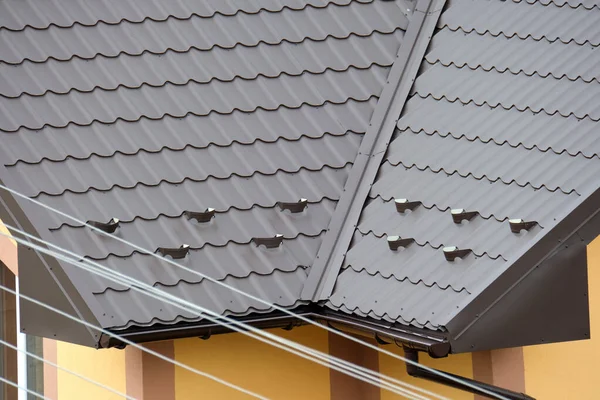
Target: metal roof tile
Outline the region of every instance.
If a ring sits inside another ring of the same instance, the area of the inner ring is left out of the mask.
[[[362,136],[355,134],[350,134],[342,136],[327,135],[319,139],[302,138],[297,141],[286,141],[282,140],[272,143],[259,142],[253,145],[243,145],[235,143],[228,147],[218,147],[212,146],[205,149],[186,148],[180,151],[164,150],[158,153],[148,153],[142,152],[133,156],[118,154],[112,157],[106,158],[96,156],[83,160],[69,159],[59,162],[43,161],[38,164],[19,164],[8,168],[8,173],[22,177],[24,194],[36,196],[42,193],[58,196],[66,191],[81,193],[91,189],[106,190],[116,187],[131,188],[139,184],[156,185],[164,181],[178,183],[188,179],[198,181],[212,177],[225,179],[235,175],[249,178],[257,172],[264,174],[274,174],[279,171],[296,172],[302,169],[319,170],[325,165],[341,169],[353,158],[357,151]]]
[[[407,280],[400,282],[394,278],[385,278],[378,274],[372,276],[365,271],[357,272],[351,269],[345,269],[339,276],[336,284],[336,288],[329,301],[330,305],[340,309],[342,305],[353,312],[359,311],[365,315],[373,314],[380,319],[386,317],[394,321],[399,321],[418,326],[430,326],[438,328],[445,323],[447,316],[455,309],[455,304],[471,296],[466,290],[457,292],[450,288],[442,289],[436,285],[429,287],[423,283],[413,284]]]
[[[371,187],[350,247],[327,306],[336,310],[388,321],[441,330],[467,305],[510,267],[516,255],[536,244],[542,233],[554,228],[558,220],[582,200],[580,196],[598,188],[599,159],[595,133],[600,119],[600,85],[596,79],[600,60],[593,53],[600,42],[600,9],[595,3],[578,1],[504,2],[449,0],[445,8],[401,116],[374,181],[365,183]],[[528,232],[511,233],[508,218],[520,218],[541,223]],[[473,249],[462,260],[446,261],[440,246],[456,246],[460,249]],[[450,209],[463,209],[480,213],[469,222],[458,225],[453,222]],[[400,198],[421,202],[421,206],[400,215],[391,200]],[[389,236],[415,239],[414,243],[395,251],[386,243]]]
[[[428,168],[422,170],[416,167],[407,168],[402,165],[394,166],[387,161],[381,166],[378,180],[374,183],[370,194],[371,198],[380,197],[385,200],[392,200],[398,198],[420,199],[425,207],[446,211],[453,209],[477,210],[482,217],[505,221],[511,218],[535,219],[543,226],[550,226],[557,214],[569,204],[575,201],[579,196],[576,192],[564,193],[560,191],[551,191],[545,188],[537,189],[530,185],[520,186],[515,182],[506,184],[499,180],[492,182],[486,179],[478,179],[470,175],[463,177],[457,173],[449,174],[442,171],[435,172]]]
[[[445,246],[454,246],[471,249],[476,256],[495,258],[501,257],[507,260],[512,253],[529,244],[529,240],[542,229],[538,226],[528,232],[517,235],[511,232],[507,221],[500,222],[493,218],[487,219],[476,217],[469,221],[464,221],[460,224],[454,224],[450,211],[441,211],[436,208],[429,209],[423,206],[418,207],[409,212],[399,213],[395,209],[393,201],[385,202],[378,197],[363,209],[360,222],[357,229],[364,234],[371,232],[380,238],[386,235],[397,235],[404,238],[414,238],[419,245],[428,245],[440,249]],[[473,209],[469,211],[478,211]]]
[[[151,1],[121,3],[72,1],[68,4],[27,2],[0,6],[0,71],[0,127],[3,182],[19,182],[19,188],[49,205],[82,219],[105,222],[112,218],[121,219],[116,233],[150,248],[192,246],[178,262],[286,307],[299,306],[300,291],[349,170],[407,26],[410,13],[404,1],[312,0],[208,1],[186,0],[172,5]],[[106,246],[86,229],[65,227],[66,219],[49,213],[28,215],[44,239],[64,243],[75,252],[102,257],[101,263],[227,314],[243,315],[271,310],[152,258],[110,243]],[[74,286],[93,303],[94,315],[104,327],[128,327],[199,320],[197,313],[189,315],[139,296],[126,288],[61,264]],[[202,235],[181,215],[186,211],[203,211],[211,206],[218,214]],[[281,232],[286,235],[280,247],[266,250],[249,241]],[[295,202],[307,198],[308,209],[298,215],[280,211],[277,202]]]
[[[162,21],[170,18],[179,19],[187,19],[193,16],[208,18],[218,14],[229,16],[234,16],[239,13],[255,14],[261,11],[278,12],[285,8],[300,10],[308,7],[321,8],[326,7],[330,4],[346,5],[353,0],[275,0],[256,2],[251,2],[244,0],[184,0],[171,4],[167,7],[159,0],[132,0],[125,2],[117,2],[106,0],[97,0],[93,2],[78,0],[70,0],[66,2],[44,2],[40,4],[34,1],[24,1],[0,3],[0,27],[9,30],[22,30],[26,28],[44,29],[50,26],[69,27],[75,24],[85,26],[97,25],[100,21],[108,25],[118,24],[124,20],[131,22],[142,22],[146,20]],[[365,3],[371,0],[357,0]]]
[[[167,323],[171,324],[186,321],[197,321],[201,319],[196,312],[191,313],[174,306],[167,304],[162,300],[157,300],[131,290],[120,291],[109,289],[102,293],[95,294],[95,298],[103,309],[107,311],[107,328],[125,328],[133,325],[138,326],[145,326],[157,323]],[[256,312],[264,313],[272,310],[271,307],[238,294],[207,280],[197,283],[180,282],[174,286],[164,286],[160,288],[172,296],[186,299],[194,304],[212,311],[218,314],[241,316]],[[238,289],[271,303],[284,307],[292,308],[300,303],[298,298],[307,273],[304,267],[298,267],[294,271],[288,272],[276,270],[268,275],[260,275],[253,273],[241,279],[232,277],[225,278],[223,282]]]
[[[528,110],[523,112],[513,108],[507,110],[501,107],[479,106],[473,103],[464,104],[459,101],[451,102],[445,99],[437,100],[429,95],[425,98],[416,95],[406,103],[403,117],[397,125],[400,130],[412,129],[416,131],[424,131],[429,134],[438,133],[444,136],[450,135],[457,139],[465,137],[472,141],[477,139],[484,142],[493,142],[500,145],[506,143],[514,147],[523,146],[529,149],[536,147],[540,150],[561,153],[565,151],[571,155],[581,154],[589,158],[600,156],[600,137],[592,133],[597,127],[597,122],[588,118],[580,119],[572,115],[564,117],[559,114],[534,113]]]
[[[484,143],[478,140],[470,141],[466,138],[456,139],[450,136],[443,137],[438,134],[414,133],[410,131],[398,132],[396,139],[390,145],[388,151],[388,161],[394,165],[401,163],[409,167],[414,165],[421,169],[428,168],[436,172],[442,170],[450,174],[456,171],[461,176],[471,175],[479,179],[483,178],[493,181],[499,179],[505,183],[515,182],[521,186],[531,185],[535,188],[545,187],[552,191],[560,190],[566,193],[584,190],[600,170],[600,159],[596,158],[589,159],[583,156],[563,156],[548,152],[544,153],[536,149],[528,150],[523,147],[514,148],[507,144],[499,145],[492,143]]]
[[[293,239],[285,239],[280,247],[276,249],[266,249],[255,244],[242,244],[230,243],[219,247],[207,245],[200,249],[191,249],[187,257],[177,261],[188,268],[220,281],[229,277],[244,278],[253,274],[260,275],[270,275],[273,271],[294,272],[300,266],[307,266],[311,264],[322,241],[322,235],[313,237],[300,235]],[[159,284],[163,287],[174,286],[183,281],[190,283],[198,283],[203,280],[200,276],[177,268],[161,260],[144,254],[135,253],[127,257],[110,256],[106,259],[97,261],[102,265],[151,285]],[[109,288],[120,290],[126,290],[124,286],[94,275],[86,274],[92,293],[103,293]]]
[[[537,2],[533,3],[508,1],[504,2],[472,0],[450,0],[438,23],[439,28],[446,26],[453,30],[459,29],[468,32],[475,31],[481,34],[487,32],[495,36],[501,35],[510,37],[515,35],[523,39],[529,36],[537,40],[543,39],[551,41],[558,40],[566,43],[573,41],[580,44],[588,42],[594,45],[600,44],[600,26],[597,22],[600,9],[596,8],[589,10],[583,7],[559,7],[553,2]]]
[[[301,10],[283,9],[279,12],[264,12],[253,14],[240,13],[233,16],[215,15],[211,19],[192,16],[181,20],[170,18],[158,22],[148,18],[141,23],[124,20],[115,25],[102,23],[89,27],[76,24],[67,29],[52,25],[44,29],[26,29],[22,31],[4,31],[0,38],[0,57],[5,63],[17,64],[27,60],[43,62],[51,58],[59,60],[69,60],[76,57],[89,59],[101,54],[112,58],[120,54],[139,55],[146,52],[157,54],[171,50],[181,52],[191,48],[210,50],[216,47],[231,48],[238,46],[255,46],[260,43],[279,44],[285,41],[298,43],[308,39],[323,40],[328,37],[345,38],[351,35],[366,36],[376,30],[383,33],[392,33],[398,28],[407,29],[408,19],[396,2],[373,1],[368,4],[352,1],[345,5],[330,5],[324,8],[307,7]]]
[[[235,79],[230,82],[213,81],[205,84],[189,83],[182,86],[168,83],[160,87],[143,86],[136,89],[121,88],[114,90],[97,89],[89,93],[72,92],[67,95],[48,94],[37,97],[27,95],[12,99],[0,98],[0,130],[13,131],[23,127],[38,129],[48,126],[63,127],[70,124],[89,125],[95,121],[111,123],[117,120],[136,121],[142,118],[157,119],[165,116],[184,117],[190,114],[205,115],[212,113],[229,114],[236,110],[250,112],[260,109],[275,110],[281,108],[297,108],[305,104],[320,105],[327,103],[344,103],[349,99],[366,100],[379,93],[387,75],[388,68],[374,66],[366,70],[351,68],[344,72],[327,71],[321,74],[305,74],[293,77],[284,75],[277,79],[261,77],[251,80]]]
[[[119,120],[112,124],[94,123],[88,126],[79,126],[71,124],[64,128],[46,127],[41,135],[38,130],[20,129],[17,134],[1,132],[3,145],[7,152],[5,164],[10,165],[20,160],[29,163],[39,162],[43,159],[58,161],[67,158],[82,159],[87,158],[92,154],[107,157],[120,153],[133,156],[142,150],[148,152],[158,152],[164,149],[179,150],[189,147],[199,149],[213,145],[221,147],[228,146],[235,142],[243,144],[252,144],[259,141],[266,142],[273,142],[283,138],[289,140],[296,140],[303,136],[319,139],[325,133],[336,135],[344,135],[349,131],[359,133],[364,132],[377,101],[377,97],[372,97],[367,101],[356,101],[351,99],[341,104],[326,103],[320,107],[304,105],[296,109],[281,108],[271,111],[259,109],[252,113],[238,111],[225,115],[213,113],[206,116],[187,115],[183,118],[175,118],[167,115],[160,119],[154,120],[144,118],[134,122]]]
[[[230,81],[236,78],[253,79],[259,76],[275,78],[281,75],[297,76],[305,72],[320,73],[327,70],[344,71],[351,66],[364,70],[373,65],[390,66],[394,59],[394,52],[404,33],[398,28],[393,34],[372,33],[365,37],[353,36],[347,39],[329,38],[323,41],[307,41],[297,44],[285,42],[277,46],[262,43],[254,47],[238,46],[232,49],[216,48],[210,51],[202,51],[195,49],[180,53],[168,52],[159,55],[147,53],[137,56],[123,54],[113,58],[102,56],[89,60],[77,58],[69,62],[50,60],[45,63],[26,62],[19,65],[0,64],[0,95],[4,97],[17,97],[26,94],[37,96],[50,92],[59,94],[71,91],[88,92],[98,87],[108,90],[113,90],[119,87],[136,88],[143,85],[162,86],[167,82],[181,86],[189,82],[207,83],[213,80]]]
[[[580,45],[573,42],[565,43],[558,41],[536,40],[530,37],[524,39],[514,36],[509,38],[502,36],[496,37],[489,33],[481,34],[471,32],[466,34],[462,31],[453,31],[446,27],[433,37],[426,59],[431,64],[439,62],[445,65],[467,66],[472,69],[480,67],[486,70],[509,71],[516,74],[522,71],[528,75],[552,76],[558,78],[565,76],[572,80],[581,79],[587,82],[600,80],[600,71],[593,67],[600,62],[600,51],[595,51],[596,47],[588,42]]]
[[[267,208],[254,207],[248,210],[240,210],[232,209],[222,213],[217,213],[209,223],[199,223],[184,216],[175,217],[157,216],[150,220],[136,219],[130,222],[120,222],[117,232],[120,238],[133,242],[146,249],[154,250],[160,247],[175,248],[187,243],[191,249],[198,249],[208,244],[215,246],[223,246],[231,242],[240,244],[250,243],[253,237],[272,237],[280,233],[285,238],[295,238],[299,233],[309,236],[318,236],[326,228],[336,203],[330,200],[323,200],[319,203],[311,204],[303,213],[293,213],[282,211],[279,207]],[[90,258],[97,259],[105,259],[109,254],[123,257],[131,255],[134,251],[131,247],[108,237],[99,235],[88,228],[64,225],[52,233],[53,241],[67,248],[75,248]]]
[[[107,191],[92,189],[83,193],[66,192],[60,196],[40,195],[38,199],[45,204],[62,211],[69,212],[78,219],[101,221],[116,217],[123,222],[139,219],[152,219],[159,215],[178,217],[186,210],[204,210],[211,207],[220,212],[225,212],[231,209],[246,210],[256,207],[274,207],[279,201],[288,202],[297,201],[301,198],[306,198],[310,204],[319,202],[323,199],[338,200],[352,165],[348,164],[343,168],[337,169],[326,166],[316,172],[303,169],[294,173],[278,172],[272,175],[255,174],[250,177],[233,176],[226,179],[221,179],[210,177],[202,181],[195,181],[187,179],[180,183],[162,182],[155,186],[138,185],[132,188],[115,187]],[[72,221],[54,213],[50,228],[56,228],[65,223],[72,225]]]
[[[357,243],[347,254],[344,264],[344,268],[350,268],[358,273],[364,270],[371,275],[380,275],[384,278],[402,281],[406,280],[415,285],[421,283],[429,287],[436,286],[442,289],[451,289],[457,292],[478,286],[481,277],[490,274],[496,269],[501,268],[505,261],[501,258],[493,259],[485,256],[481,257],[472,254],[462,259],[449,262],[444,257],[442,248],[436,248],[428,244],[422,244],[415,243],[395,251],[390,250],[384,237],[380,238],[371,233],[361,238]]]
[[[472,102],[478,105],[486,104],[492,107],[498,106],[508,109],[513,108],[551,114],[557,113],[563,116],[573,115],[579,118],[589,118],[595,121],[600,120],[600,83],[589,84],[582,80],[571,81],[567,76],[561,79],[549,78],[544,78],[538,75],[529,76],[523,73],[515,74],[508,72],[486,71],[480,68],[473,70],[467,67],[459,68],[455,66],[445,67],[439,63],[430,67],[417,79],[413,88],[413,93],[425,97],[429,95],[437,99],[445,98],[451,101],[457,100],[465,104]],[[453,82],[442,86],[440,82]]]

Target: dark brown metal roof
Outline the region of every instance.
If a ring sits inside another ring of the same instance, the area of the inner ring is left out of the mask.
[[[299,295],[342,191],[366,128],[401,43],[412,12],[410,1],[332,0],[232,2],[192,0],[167,5],[153,1],[118,3],[73,1],[66,7],[32,1],[0,3],[0,134],[2,142],[0,178],[4,184],[82,220],[104,224],[124,239],[171,256],[191,268],[281,306],[292,308],[304,303]],[[24,211],[16,221],[43,238],[217,312],[238,316],[272,311],[268,306],[245,299],[191,274],[186,273],[21,200],[4,209],[3,219],[11,223],[9,212]],[[45,299],[65,307],[86,310],[85,317],[106,328],[121,329],[197,321],[199,317],[139,296],[128,289],[55,261],[50,265],[36,262],[22,279],[23,291],[33,296],[43,288],[33,280],[42,275],[54,284]],[[68,335],[50,318],[28,318],[23,324],[29,332],[89,344],[89,337]],[[296,203],[305,198],[299,213],[280,205]],[[207,222],[188,216],[213,210]]]
[[[583,338],[589,333],[585,245],[599,233],[597,220],[600,159],[597,130],[600,119],[600,7],[594,2],[430,0],[419,1],[333,0],[229,2],[190,0],[167,7],[152,1],[114,5],[100,0],[91,10],[74,0],[68,10],[32,1],[0,4],[0,181],[51,206],[98,225],[144,247],[171,256],[191,268],[284,307],[295,308],[314,303],[395,329],[415,329],[445,338],[456,352]],[[241,317],[273,310],[164,263],[3,193],[3,217],[48,240],[220,313]],[[22,260],[30,260],[21,280],[25,294],[44,292],[45,299],[110,329],[148,334],[152,329],[190,331],[201,319],[45,257],[37,259],[23,249]],[[85,344],[98,343],[97,335],[46,317],[23,321],[30,332]],[[41,285],[38,276],[56,285]]]
[[[380,147],[388,143],[384,154],[373,151],[365,168],[374,178],[361,181],[353,204],[348,207],[337,246],[320,274],[321,283],[312,298],[325,300],[328,307],[348,313],[446,332],[455,352],[586,338],[589,334],[585,245],[600,232],[600,225],[591,217],[598,212],[598,203],[590,202],[599,186],[600,158],[595,146],[600,117],[600,84],[591,71],[600,69],[600,59],[594,55],[600,26],[600,9],[596,6],[558,5],[553,2],[539,3],[448,0],[423,58],[397,124],[390,129]],[[412,245],[394,250],[387,243],[388,238],[414,238]],[[398,209],[398,199],[407,199],[420,206],[400,213]],[[455,222],[458,210],[472,211],[471,219]],[[315,265],[307,282],[314,282]],[[332,221],[343,211],[338,207]]]

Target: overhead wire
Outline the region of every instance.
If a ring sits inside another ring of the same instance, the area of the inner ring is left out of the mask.
[[[207,378],[255,398],[263,400],[268,400],[268,398],[260,395],[210,374],[165,356],[155,351],[140,345],[112,332],[99,327],[84,320],[71,315],[50,305],[26,295],[19,293],[20,298],[56,313],[68,319],[81,324],[91,329],[115,338],[126,344],[174,365],[193,373]],[[17,295],[16,291],[10,288],[0,284],[0,290],[4,291],[13,295]],[[0,235],[4,235],[1,231]]]
[[[76,372],[58,365],[57,364],[31,352],[21,349],[14,345],[4,340],[0,339],[0,345],[7,347],[22,353],[27,356],[42,362],[67,373],[94,385],[111,392],[115,394],[128,400],[136,400],[135,398],[119,391],[107,385],[101,383]]]
[[[46,400],[54,400],[44,396],[44,395],[30,389],[19,385],[19,384],[0,376],[0,382],[7,384],[16,388],[19,390],[24,391],[41,399]]]
[[[412,399],[422,400],[427,398],[400,387],[395,387],[386,380],[431,395],[436,398],[445,399],[444,397],[398,380],[375,372],[294,342],[261,330],[183,300],[135,279],[129,277],[90,260],[85,259],[80,255],[43,240],[9,225],[5,225],[8,229],[44,244],[53,248],[57,248],[72,256],[71,258],[26,241],[19,237],[11,236],[17,242],[80,268],[114,282],[129,286],[134,290],[192,313],[202,313],[206,319],[222,325],[267,344],[271,345],[322,365],[339,371],[358,379]],[[295,350],[291,350],[283,346],[297,349],[311,355],[321,361],[316,361],[312,358]],[[279,343],[274,345],[269,339]],[[224,319],[227,323],[218,321]],[[9,236],[1,232],[0,235]],[[259,336],[266,336],[267,340]]]
[[[491,397],[501,400],[509,400],[504,396],[472,383],[414,361],[372,344],[361,340],[349,334],[337,330],[328,326],[313,321],[309,318],[295,313],[288,309],[269,302],[251,294],[245,292],[200,272],[187,267],[126,240],[102,230],[88,223],[70,215],[27,196],[0,183],[0,188],[11,193],[16,196],[31,202],[45,209],[69,219],[83,226],[87,227],[100,234],[111,238],[129,246],[138,251],[156,258],[185,271],[200,277],[248,298],[266,305],[274,309],[294,317],[308,324],[314,325],[359,344],[398,360],[419,367],[432,373],[470,388],[475,389]]]

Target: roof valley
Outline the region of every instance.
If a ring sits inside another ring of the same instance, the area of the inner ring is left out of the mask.
[[[405,37],[389,74],[386,84],[375,109],[340,199],[332,217],[328,230],[302,291],[302,299],[316,301],[327,299],[331,294],[362,211],[363,205],[367,199],[370,187],[376,176],[402,110],[408,98],[423,58],[445,4],[446,0],[419,0],[407,29]]]

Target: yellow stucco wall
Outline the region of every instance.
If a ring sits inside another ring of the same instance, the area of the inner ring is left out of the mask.
[[[591,340],[534,346],[524,348],[525,372],[527,393],[539,399],[557,400],[561,399],[595,400],[600,399],[600,369],[595,365],[600,357],[600,240],[599,237],[588,246],[588,276],[591,328]]]
[[[379,368],[381,373],[430,391],[454,400],[473,400],[474,396],[469,393],[421,379],[413,378],[407,375],[405,363],[401,361],[380,353],[379,360]],[[433,359],[422,353],[419,353],[419,362],[427,366],[469,378],[473,377],[472,361],[471,354],[466,354],[452,355],[446,358],[438,359]],[[381,400],[398,400],[399,396],[388,391],[382,390],[381,395]],[[402,356],[404,356],[402,349],[398,346],[386,345],[385,349]]]
[[[175,356],[178,361],[212,374],[270,398],[291,400],[296,399],[329,399],[329,370],[312,362],[300,358],[292,354],[265,344],[243,335],[237,334],[216,335],[205,341],[197,338],[184,339],[175,341]],[[201,397],[209,399],[247,399],[247,397],[224,386],[179,368],[175,369],[176,400],[189,400]],[[327,331],[313,327],[301,327],[288,331],[276,329],[269,331],[287,339],[295,341],[323,352],[328,352]]]
[[[100,350],[62,342],[57,342],[57,362],[60,366],[95,380],[123,393],[126,391],[125,351],[116,349]],[[59,370],[57,378],[58,392],[58,399],[63,400],[114,400],[123,398],[104,389],[65,372]]]

